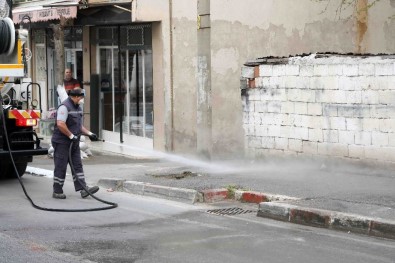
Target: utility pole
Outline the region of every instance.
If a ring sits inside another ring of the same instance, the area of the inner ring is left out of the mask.
[[[198,73],[197,94],[197,151],[200,156],[209,159],[212,157],[212,102],[211,75],[211,34],[210,11],[210,0],[198,0],[197,5],[198,16],[197,21],[197,62]]]

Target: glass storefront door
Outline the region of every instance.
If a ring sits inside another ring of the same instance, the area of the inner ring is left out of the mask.
[[[111,45],[99,45],[98,50],[98,65],[99,81],[101,96],[101,104],[99,125],[102,130],[117,133],[122,132],[122,135],[142,137],[152,139],[153,137],[153,109],[152,66],[152,50],[150,45],[124,45],[120,52],[117,45],[113,44]],[[129,37],[133,36],[133,27],[129,26],[124,28],[126,35],[121,37],[126,37],[125,41],[130,41]],[[111,31],[107,29],[107,34],[117,32],[116,28]],[[140,39],[142,34],[139,34]]]

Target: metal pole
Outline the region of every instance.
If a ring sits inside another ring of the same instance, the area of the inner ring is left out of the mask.
[[[123,104],[121,100],[122,96],[122,76],[121,69],[122,71],[121,52],[121,34],[120,25],[118,25],[118,93],[119,97],[118,108],[120,116],[120,126],[119,124],[120,130],[120,143],[123,143],[123,131],[122,118],[123,118],[122,114]]]

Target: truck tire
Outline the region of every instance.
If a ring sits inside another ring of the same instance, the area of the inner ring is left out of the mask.
[[[16,167],[20,178],[21,177],[22,177],[26,171],[27,166],[27,162],[23,163],[16,163]],[[12,169],[11,178],[17,178],[17,176],[15,172],[15,169]]]
[[[0,174],[1,178],[7,179],[12,178],[17,178],[14,167],[13,167],[12,163],[8,162],[3,163],[3,162],[0,161]],[[17,163],[15,164],[20,177],[22,177],[24,174],[26,170],[27,166],[27,162],[23,163]]]

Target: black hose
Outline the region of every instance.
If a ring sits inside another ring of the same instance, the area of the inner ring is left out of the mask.
[[[118,207],[118,204],[106,201],[96,197],[88,191],[84,185],[79,181],[85,191],[91,196],[95,199],[101,202],[109,205],[110,206],[94,208],[86,209],[70,209],[50,208],[42,207],[35,204],[28,194],[17,170],[10,145],[6,126],[6,122],[3,110],[3,100],[0,95],[0,107],[1,112],[0,113],[3,124],[4,134],[10,157],[12,163],[17,176],[19,182],[25,195],[30,202],[33,207],[40,210],[55,212],[87,212],[105,210],[112,209]],[[69,152],[70,164],[73,174],[75,174],[74,169],[71,158],[70,159],[71,153],[71,148],[74,143],[71,143]],[[80,179],[76,176],[77,180]]]
[[[117,204],[112,202],[106,201],[95,196],[89,192],[86,186],[87,185],[82,184],[82,183],[78,177],[75,172],[74,166],[72,161],[72,157],[71,154],[74,143],[79,143],[79,141],[76,142],[72,141],[69,148],[69,157],[70,165],[72,172],[72,173],[86,192],[92,197],[98,201],[107,204],[111,206],[99,208],[87,209],[87,211],[94,211],[110,209],[115,208],[118,206]]]

